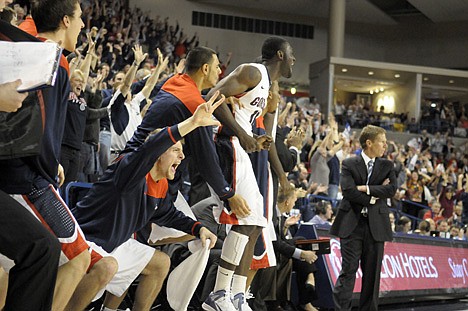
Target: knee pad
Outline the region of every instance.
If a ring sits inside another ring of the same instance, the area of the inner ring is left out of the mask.
[[[247,236],[231,230],[224,241],[221,255],[221,259],[233,265],[238,266],[244,252],[245,247],[249,241],[249,237]]]

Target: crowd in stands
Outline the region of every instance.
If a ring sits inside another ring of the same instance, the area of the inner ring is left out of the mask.
[[[436,131],[431,134],[428,129],[421,128],[416,135],[405,144],[389,141],[386,156],[395,163],[395,171],[398,178],[398,190],[390,205],[394,210],[395,231],[407,233],[420,233],[419,225],[425,226],[428,219],[431,225],[430,230],[421,230],[428,235],[431,231],[435,234],[445,237],[445,232],[457,232],[457,235],[449,234],[453,238],[465,240],[465,226],[468,221],[468,197],[466,193],[468,185],[468,142],[457,146],[453,142],[450,130],[445,132]],[[304,158],[296,172],[295,181],[313,195],[314,183],[314,171],[326,167],[318,165],[314,158],[319,155],[331,157],[334,153],[333,148],[327,148],[327,152],[321,150],[320,132],[333,132],[333,127],[326,125],[329,129],[324,131],[319,127],[313,125],[312,119],[306,111],[299,111],[295,124],[307,124],[310,133],[314,133],[301,151],[309,156]],[[359,153],[361,148],[345,130],[340,135],[348,138],[339,149],[339,159]],[[349,123],[350,119],[342,118],[341,113],[345,109],[337,108],[343,104],[338,102],[335,111],[335,118],[342,124]],[[456,116],[453,105],[449,103],[442,108],[449,111],[446,115]],[[329,181],[321,180],[320,185],[326,185]],[[353,121],[353,125],[358,128],[362,125]],[[337,199],[332,194],[329,199]],[[360,109],[368,112],[372,109]]]
[[[257,310],[294,310],[287,295],[286,280],[294,269],[298,274],[299,308],[314,311],[313,301],[317,298],[314,279],[316,254],[311,251],[301,251],[290,245],[299,222],[308,222],[325,228],[331,226],[341,197],[340,182],[340,164],[345,158],[360,154],[361,147],[355,133],[344,124],[359,128],[372,123],[391,130],[396,129],[391,124],[405,123],[407,129],[420,135],[405,144],[389,141],[385,157],[395,162],[395,172],[398,178],[398,192],[387,202],[392,209],[391,222],[395,232],[468,240],[468,142],[460,146],[454,146],[450,135],[456,132],[457,127],[468,128],[468,122],[464,108],[458,110],[450,103],[437,102],[435,107],[424,105],[420,127],[414,132],[406,115],[386,114],[382,108],[376,113],[371,106],[354,101],[347,107],[342,103],[336,103],[334,116],[324,117],[316,101],[301,107],[291,99],[280,97],[275,146],[277,150],[285,150],[280,160],[289,182],[294,185],[295,190],[289,193],[278,191],[275,223],[278,240],[274,244],[279,266],[287,271],[276,288],[277,294],[264,297],[267,303],[253,302]],[[198,34],[189,35],[176,23],[170,24],[169,18],[151,18],[149,12],[143,12],[138,8],[128,8],[119,0],[90,1],[84,0],[81,4],[84,23],[76,49],[68,55],[70,91],[66,96],[68,105],[64,116],[66,120],[62,139],[59,143],[61,148],[59,174],[63,168],[64,182],[60,189],[63,196],[69,183],[79,181],[103,185],[110,180],[110,172],[119,171],[119,165],[105,172],[109,165],[121,159],[122,153],[138,154],[138,149],[126,150],[127,145],[164,81],[171,76],[183,72],[186,53],[199,45]],[[193,310],[199,308],[214,286],[213,274],[221,257],[222,242],[226,234],[226,226],[219,226],[203,212],[202,203],[193,210],[203,225],[218,236],[218,243],[211,251],[206,275],[189,307]],[[15,6],[2,12],[2,19],[24,28],[32,21],[26,7]],[[172,268],[188,253],[188,245],[180,243],[162,249],[171,256]],[[114,262],[101,261],[101,269],[106,270],[108,279],[115,273]],[[262,279],[252,282],[254,294],[262,298]],[[219,71],[222,77],[230,61],[230,53]],[[170,265],[166,261],[162,268],[164,278]],[[193,221],[193,227],[202,232],[201,224]],[[145,276],[158,270],[148,266]],[[164,297],[158,297],[158,304],[164,304]],[[154,143],[155,139],[148,138],[148,144]],[[115,195],[109,195],[108,201],[114,199]],[[139,169],[126,172],[130,175]]]
[[[361,128],[369,124],[380,126],[387,130],[412,133],[421,133],[424,129],[431,134],[439,133],[446,133],[450,136],[460,137],[464,138],[467,137],[468,117],[466,114],[466,104],[458,102],[448,102],[441,99],[432,100],[424,99],[421,104],[421,115],[419,119],[408,117],[408,113],[392,113],[386,112],[384,106],[377,107],[373,107],[370,102],[353,100],[350,104],[346,104],[338,100],[333,109],[336,118],[340,125],[344,125],[347,123],[352,127],[356,127]]]

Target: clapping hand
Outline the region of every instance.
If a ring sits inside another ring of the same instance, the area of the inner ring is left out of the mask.
[[[288,217],[285,221],[284,226],[287,228],[292,226],[296,224],[300,221],[301,217],[301,214],[296,214],[298,215],[293,215]]]
[[[292,146],[300,150],[302,149],[303,143],[305,137],[305,133],[301,128],[297,128],[296,126],[296,128],[290,131],[287,137],[287,145],[291,147]]]

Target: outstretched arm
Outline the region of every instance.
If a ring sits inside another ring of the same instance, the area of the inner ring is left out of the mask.
[[[156,84],[158,80],[161,73],[162,72],[167,69],[168,61],[168,57],[164,58],[158,47],[157,51],[158,57],[158,62],[157,66],[147,80],[142,90],[142,94],[144,95],[146,99],[149,99],[150,95]]]
[[[128,92],[130,91],[131,85],[134,79],[139,66],[144,60],[147,56],[147,53],[143,53],[142,48],[140,45],[136,44],[134,48],[132,48],[132,49],[134,53],[134,61],[126,75],[122,86],[120,86],[120,90],[124,97],[126,97]]]

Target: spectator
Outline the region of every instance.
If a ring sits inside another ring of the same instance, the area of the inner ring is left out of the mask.
[[[136,45],[133,50],[135,56],[135,60],[126,76],[123,84],[119,86],[109,104],[111,127],[111,152],[116,156],[124,150],[126,144],[142,121],[140,113],[141,108],[147,104],[147,100],[158,79],[159,75],[167,66],[167,58],[163,62],[161,53],[159,55],[160,61],[157,68],[151,78],[146,81],[147,87],[134,96],[132,96],[130,88],[138,67],[146,57],[147,53],[143,54],[141,46]]]
[[[435,221],[431,218],[426,219],[424,220],[427,221],[430,225],[430,231],[433,232],[431,231],[436,231],[437,228],[436,225]]]
[[[102,97],[101,94],[103,75],[99,73],[96,78],[92,78],[91,82],[85,90],[84,96],[87,103],[92,112],[86,117],[86,125],[81,149],[80,156],[80,163],[78,180],[84,182],[96,182],[101,171],[98,151],[99,147],[100,122],[101,112]],[[106,108],[103,115],[107,116],[108,113]]]
[[[60,162],[64,169],[65,181],[62,189],[65,189],[68,183],[77,180],[81,165],[81,149],[84,137],[86,126],[86,121],[92,119],[96,120],[108,114],[106,108],[96,109],[90,108],[84,97],[84,94],[89,76],[92,54],[95,45],[89,34],[88,36],[89,48],[88,53],[80,69],[75,69],[72,73],[70,79],[71,90],[69,94],[68,99],[66,119],[61,149],[61,158]],[[100,102],[101,97],[94,98],[90,99],[93,100],[92,106],[97,106],[96,100]]]
[[[453,216],[454,208],[454,202],[459,196],[460,192],[454,193],[454,189],[452,185],[443,185],[442,190],[439,197],[439,201],[441,205],[442,212],[442,216],[447,219]],[[444,183],[446,183],[446,179],[444,179]]]
[[[437,222],[437,227],[436,227],[439,232],[440,232],[442,237],[443,237],[447,236],[445,234],[449,232],[449,228],[448,221],[444,219],[442,219]]]
[[[449,229],[450,238],[452,239],[456,239],[456,240],[460,239],[459,235],[460,231],[460,227],[456,225],[451,225]]]
[[[418,234],[425,236],[429,236],[430,234],[431,224],[426,220],[424,220],[420,222],[418,226],[418,230],[419,230]]]
[[[300,215],[286,217],[280,216],[278,226],[275,226],[278,239],[274,244],[278,259],[278,267],[281,268],[278,272],[278,277],[276,285],[276,299],[278,304],[285,307],[289,298],[286,294],[288,291],[287,286],[292,266],[296,272],[297,278],[296,277],[299,294],[299,303],[304,310],[317,310],[312,306],[312,301],[316,299],[315,282],[315,278],[314,274],[316,270],[315,263],[317,256],[314,251],[297,249],[294,245],[291,232],[289,228],[295,225],[300,220]],[[280,215],[289,212],[294,205],[296,199],[296,195],[295,191],[285,192],[280,191],[277,202]]]
[[[406,216],[401,216],[398,221],[397,224],[395,232],[408,233],[411,231],[412,225],[411,219]]]
[[[445,218],[442,215],[443,211],[441,209],[441,204],[437,200],[433,200],[430,205],[431,209],[426,212],[423,217],[423,219],[427,219],[430,218],[434,220],[434,222],[438,222],[440,220]]]
[[[344,116],[346,109],[346,108],[342,101],[337,101],[334,108],[335,114],[335,118],[338,124],[340,125],[344,125]]]
[[[449,218],[449,222],[450,222],[454,225],[456,225],[461,228],[465,225],[464,224],[462,217],[463,217],[463,203],[460,199],[455,206],[454,211],[452,217]]]
[[[395,225],[396,227],[395,220],[395,214],[392,212],[390,212],[389,215],[390,223],[392,231],[393,232],[395,232]]]
[[[328,201],[321,201],[316,204],[315,211],[316,209],[316,214],[309,222],[316,225],[326,225],[331,226],[331,222],[330,221],[332,217],[333,214],[332,207],[331,203]]]

